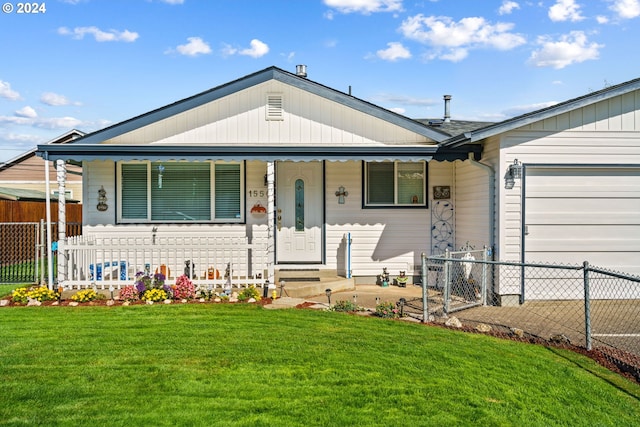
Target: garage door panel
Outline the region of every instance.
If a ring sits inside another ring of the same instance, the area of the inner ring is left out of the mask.
[[[527,168],[526,184],[525,219],[527,234],[525,238],[525,259],[529,262],[580,263],[587,261],[593,265],[633,274],[640,274],[640,194],[640,168],[599,167],[595,168]]]

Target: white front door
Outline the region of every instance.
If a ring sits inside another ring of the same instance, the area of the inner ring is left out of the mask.
[[[322,228],[324,208],[323,203],[323,166],[321,162],[277,162],[276,169],[276,245],[277,262],[282,263],[290,262],[299,263],[318,263],[322,261]]]

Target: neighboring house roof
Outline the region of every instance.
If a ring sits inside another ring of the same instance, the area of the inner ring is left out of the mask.
[[[46,201],[46,193],[42,191],[34,190],[0,187],[0,199],[8,200],[23,201]],[[49,199],[56,202],[59,198],[55,195],[51,195]],[[66,198],[65,200],[70,203],[77,203],[79,200],[70,199]]]
[[[457,135],[442,143],[443,147],[453,147],[460,146],[464,144],[477,142],[483,139],[543,120],[552,117],[584,107],[618,96],[640,89],[640,77],[617,85],[612,86],[538,110],[480,128]]]
[[[0,171],[10,168],[13,166],[23,162],[36,155],[37,147],[25,152],[7,161],[0,164]],[[81,137],[85,135],[85,133],[76,129],[73,129],[45,143],[46,145],[51,144],[63,144],[73,140]]]

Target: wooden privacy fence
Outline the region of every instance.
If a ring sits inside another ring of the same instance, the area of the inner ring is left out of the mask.
[[[104,238],[78,236],[67,239],[66,243],[60,242],[58,248],[59,256],[66,256],[66,271],[60,271],[61,286],[68,289],[94,287],[98,289],[118,289],[135,283],[137,273],[141,272],[150,274],[161,273],[166,276],[166,284],[173,284],[178,276],[185,274],[190,277],[198,288],[214,290],[218,288],[255,286],[262,287],[268,283],[267,258],[267,241],[250,243],[246,237],[172,237],[157,238],[132,236]]]
[[[40,222],[41,219],[46,218],[46,202],[31,201],[0,200],[0,222],[4,223],[15,222],[23,223],[24,222]],[[82,204],[65,204],[65,214],[67,223],[82,223]],[[52,222],[58,222],[58,202],[50,202]]]

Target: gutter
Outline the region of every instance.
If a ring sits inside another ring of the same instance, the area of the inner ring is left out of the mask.
[[[473,157],[473,153],[469,153],[469,158],[470,164],[479,168],[487,172],[488,176],[489,192],[489,198],[490,202],[489,209],[489,229],[490,233],[489,242],[489,249],[493,255],[495,248],[495,208],[496,204],[495,197],[496,192],[495,185],[495,170],[491,167],[483,163],[476,161]]]

